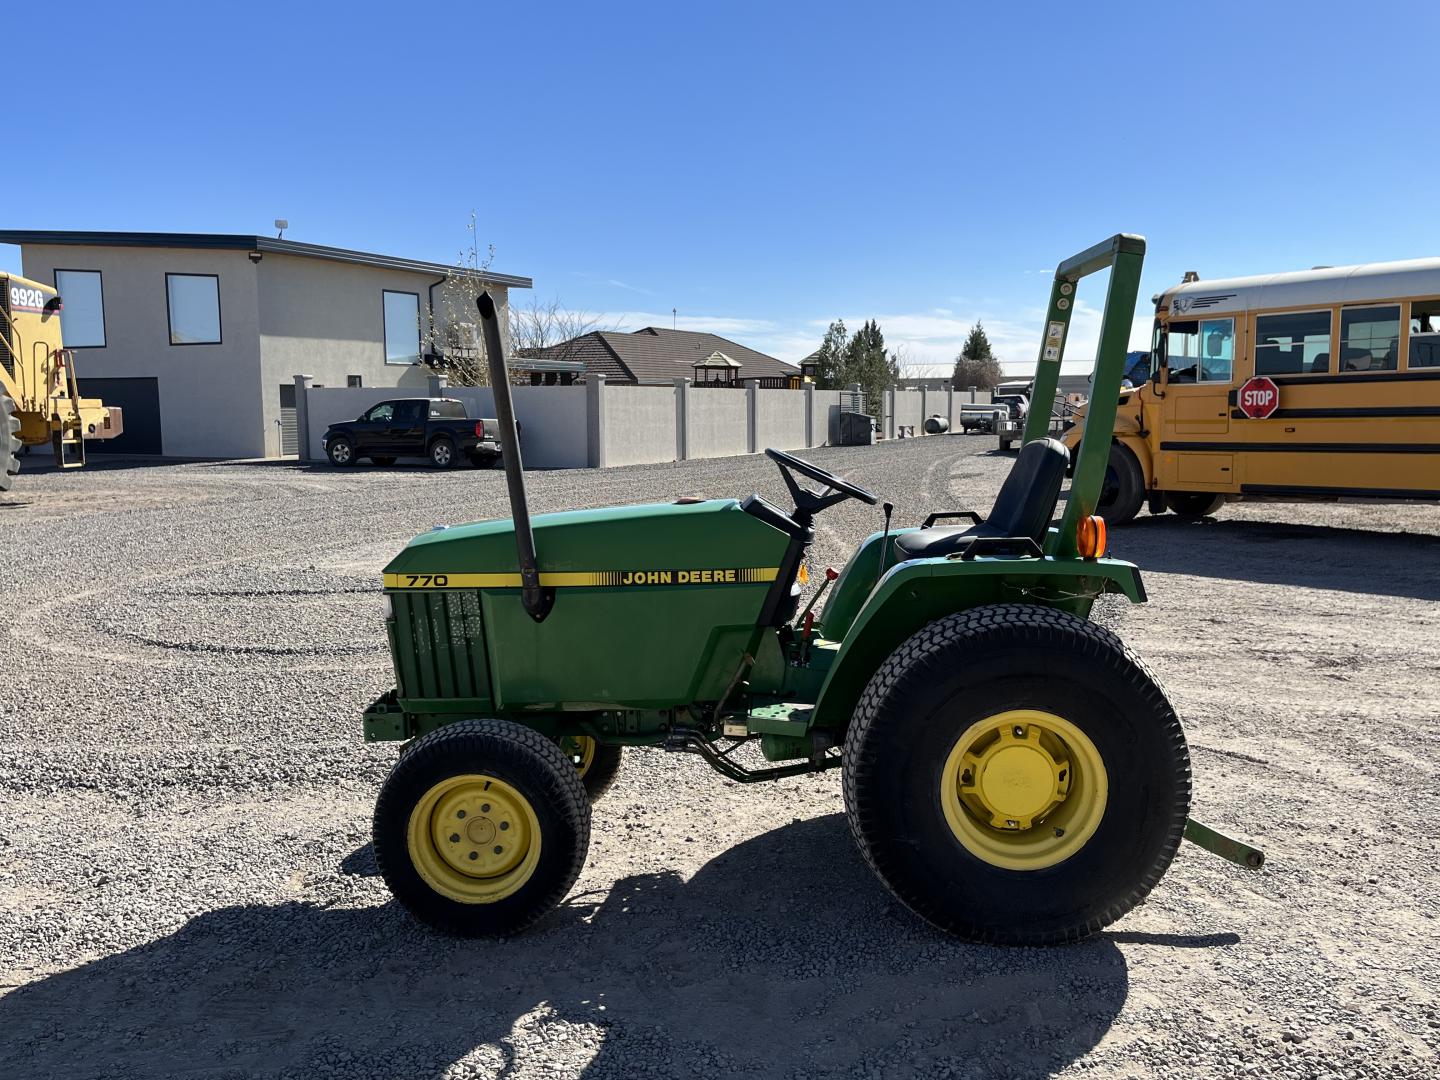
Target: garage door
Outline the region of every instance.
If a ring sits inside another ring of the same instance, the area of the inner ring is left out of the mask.
[[[82,396],[101,399],[106,405],[118,405],[123,411],[124,432],[111,440],[86,440],[86,454],[106,453],[158,455],[162,453],[161,423],[158,396],[158,380],[154,378],[79,378],[78,385]]]

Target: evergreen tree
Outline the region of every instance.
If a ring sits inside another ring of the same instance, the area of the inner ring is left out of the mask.
[[[814,354],[817,365],[816,378],[816,386],[820,389],[843,389],[846,384],[843,375],[846,349],[848,342],[848,332],[842,319],[832,322],[827,330],[819,350]]]
[[[842,370],[844,384],[858,383],[867,396],[870,410],[878,414],[883,393],[894,386],[899,376],[898,361],[886,352],[883,335],[876,321],[867,320],[847,343]]]
[[[1003,376],[999,360],[993,355],[988,338],[981,323],[977,321],[970,331],[960,353],[956,357],[951,386],[958,390],[963,390],[972,386],[984,390],[991,390],[1002,380]]]

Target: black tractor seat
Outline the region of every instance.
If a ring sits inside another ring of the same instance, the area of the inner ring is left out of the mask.
[[[964,552],[978,539],[1030,539],[1037,549],[1043,549],[1046,532],[1052,519],[1069,462],[1069,452],[1059,440],[1046,438],[1028,443],[1023,446],[995,501],[990,516],[983,520],[971,514],[977,523],[970,526],[927,527],[899,534],[893,543],[899,560],[942,557]]]

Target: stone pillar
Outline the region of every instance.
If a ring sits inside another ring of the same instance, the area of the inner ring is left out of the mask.
[[[680,461],[689,460],[689,425],[691,378],[678,378],[674,380],[675,390],[675,460]]]
[[[298,455],[300,461],[316,460],[310,456],[310,430],[308,404],[308,395],[313,376],[300,374],[294,376]]]
[[[759,382],[755,379],[745,380],[747,403],[748,452],[753,454],[759,451],[759,433],[758,400]]]
[[[587,414],[587,457],[589,466],[598,468],[606,465],[605,455],[604,426],[605,376],[587,372],[586,376]]]

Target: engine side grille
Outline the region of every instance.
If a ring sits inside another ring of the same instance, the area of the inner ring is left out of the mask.
[[[10,378],[14,380],[14,362],[9,339],[10,318],[11,314],[9,294],[9,279],[0,279],[4,286],[0,288],[0,312],[4,313],[4,318],[0,318],[0,363]]]
[[[478,590],[391,593],[395,620],[395,665],[401,698],[490,698],[490,687]]]

